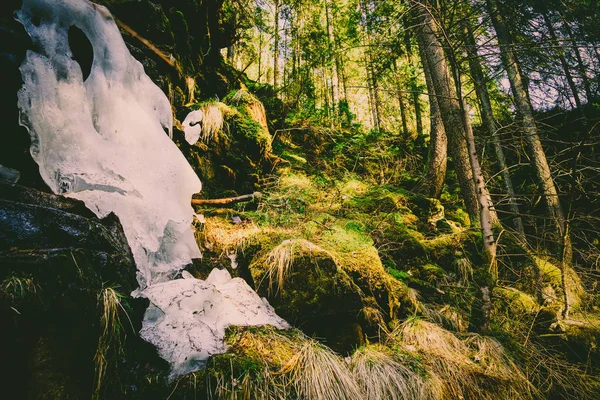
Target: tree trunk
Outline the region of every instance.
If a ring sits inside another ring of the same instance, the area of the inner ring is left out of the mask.
[[[543,12],[542,15],[545,24],[549,32],[551,41],[557,48],[557,55],[560,61],[562,67],[564,71],[567,82],[572,94],[577,107],[580,111],[582,109],[582,105],[576,85],[570,70],[570,68],[565,56],[564,51],[559,42],[552,22],[549,17],[547,12]]]
[[[279,21],[280,1],[276,0],[275,3],[274,28],[274,39],[273,62],[273,85],[274,89],[277,89],[278,83],[278,72],[279,74],[278,68],[279,60]]]
[[[259,37],[258,56],[258,76],[257,81],[261,82],[260,81],[262,74],[262,70],[261,72],[262,66],[262,33],[259,29]]]
[[[480,219],[479,204],[472,171],[469,152],[466,141],[466,133],[463,121],[463,117],[453,84],[450,75],[442,47],[436,35],[437,28],[432,17],[420,1],[421,6],[413,9],[417,19],[424,25],[418,32],[417,38],[423,49],[423,53],[430,68],[432,81],[442,120],[448,140],[448,147],[453,158],[455,168],[467,210],[473,224],[479,227]]]
[[[498,9],[497,0],[487,0],[487,5],[501,50],[502,60],[508,75],[516,106],[521,115],[524,138],[528,148],[532,162],[540,183],[547,208],[556,228],[556,235],[559,246],[558,254],[561,261],[561,274],[566,274],[567,265],[570,265],[572,256],[571,242],[566,227],[566,222],[557,192],[545,154],[539,137],[538,130],[533,114],[533,110],[529,100],[528,91],[521,74],[516,55],[513,49],[512,39],[506,27],[503,16]],[[568,316],[569,308],[568,301],[564,302],[565,309],[564,314]],[[566,294],[566,288],[562,288]]]
[[[587,100],[588,104],[593,100],[593,96],[590,83],[587,75],[587,71],[580,52],[577,43],[570,26],[568,22],[565,17],[561,14],[561,20],[562,18],[564,28],[567,34],[572,45],[573,50],[577,61],[578,70],[581,78],[583,82]]]
[[[440,199],[446,175],[447,165],[447,151],[448,141],[440,113],[434,85],[431,76],[431,71],[425,55],[423,47],[419,41],[419,50],[422,61],[427,88],[429,96],[430,110],[430,138],[428,159],[425,177],[425,192],[428,197]]]
[[[455,168],[461,184],[461,190],[470,215],[478,219],[482,230],[484,250],[483,255],[488,264],[490,274],[495,278],[497,274],[496,261],[496,245],[494,237],[486,187],[478,160],[471,126],[463,111],[450,75],[446,58],[441,44],[436,35],[437,26],[424,0],[417,0],[417,7],[412,8],[416,18],[422,27],[418,33],[417,38],[423,48],[426,61],[430,68],[431,78],[437,97],[440,112],[455,163]],[[480,327],[483,332],[488,332],[491,299],[489,295],[491,289],[487,279],[481,279],[481,318]]]
[[[491,138],[498,165],[508,197],[509,207],[512,214],[512,218],[513,226],[517,233],[521,241],[525,242],[525,236],[524,229],[511,177],[504,153],[498,134],[498,130],[496,122],[493,116],[493,111],[484,73],[480,62],[472,29],[469,21],[465,21],[463,26],[466,46],[468,55],[470,69],[476,93],[480,106],[483,125],[489,134]]]
[[[331,66],[331,85],[332,99],[333,115],[336,116],[337,114],[335,109],[339,101],[339,84],[338,75],[337,68],[338,70],[337,52],[336,45],[335,34],[333,30],[333,25],[330,20],[331,18],[329,7],[327,2],[325,2],[326,21],[326,25],[328,36],[328,48],[330,56],[334,61]]]
[[[366,3],[362,0],[359,4],[361,9],[362,17],[365,22],[365,45],[364,60],[367,77],[367,84],[369,92],[369,100],[373,123],[373,127],[376,131],[380,131],[379,106],[379,102],[377,90],[377,83],[373,67],[373,61],[371,53],[370,29],[369,27]]]
[[[416,70],[412,74],[410,78],[410,85],[412,93],[413,99],[413,104],[415,111],[415,116],[417,135],[422,137],[423,133],[422,112],[419,97]],[[410,38],[409,31],[407,30],[404,35],[404,41],[406,52],[406,57],[408,65],[412,65],[413,59],[412,46]]]
[[[408,128],[406,111],[400,83],[400,78],[398,73],[397,62],[395,59],[393,64],[394,72],[394,76],[396,83],[396,88],[398,101],[402,126],[402,130],[404,138],[407,139],[409,138],[409,132]]]

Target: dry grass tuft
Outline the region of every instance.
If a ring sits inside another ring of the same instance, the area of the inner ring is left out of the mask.
[[[523,373],[512,361],[505,352],[503,347],[495,339],[474,335],[469,337],[464,341],[435,324],[417,319],[406,321],[391,333],[388,340],[391,344],[395,343],[410,352],[415,352],[421,357],[429,375],[427,383],[427,395],[434,399],[458,399],[462,398],[487,399],[537,399],[539,394]]]
[[[539,391],[532,385],[524,374],[508,355],[502,345],[494,338],[477,335],[473,335],[466,338],[464,342],[475,352],[473,358],[484,370],[484,374],[502,381],[510,382],[510,389],[515,399],[522,398],[536,398],[540,396]]]
[[[301,398],[319,400],[351,400],[365,398],[344,360],[316,341],[308,339],[304,343],[297,354],[284,366],[284,371],[288,371],[289,375],[297,393]]]
[[[567,267],[565,275],[565,284],[567,292],[567,297],[569,305],[573,310],[577,310],[581,307],[582,303],[586,296],[584,288],[580,278],[575,270],[571,267]],[[561,272],[560,268],[548,260],[537,256],[532,256],[533,259],[540,273],[543,282],[551,285],[554,289],[562,292],[562,285]],[[553,299],[556,304],[561,301],[561,299]]]
[[[95,389],[92,399],[99,399],[102,386],[105,381],[108,370],[115,361],[115,358],[123,353],[123,343],[124,331],[120,316],[121,310],[129,318],[122,304],[123,296],[117,292],[114,288],[103,288],[98,295],[98,303],[102,311],[100,321],[101,331],[94,359],[95,367]]]
[[[265,107],[261,101],[246,89],[243,88],[239,90],[230,98],[229,103],[233,104],[239,107],[243,106],[248,115],[265,130],[268,131],[268,126]]]
[[[19,303],[26,300],[34,300],[38,298],[39,292],[41,289],[33,278],[27,277],[9,276],[0,283],[0,299],[3,299],[12,304]]]
[[[216,103],[207,103],[200,108],[203,113],[202,124],[201,139],[205,144],[218,139],[219,132],[221,132],[224,126],[224,118],[220,106]]]
[[[213,217],[206,217],[201,230],[197,230],[195,234],[197,241],[200,246],[224,255],[234,252],[242,251],[251,244],[259,240],[263,243],[269,236],[276,236],[291,235],[290,231],[280,228],[266,227],[262,227],[253,222],[249,222],[242,224],[233,224],[227,219],[217,216]]]
[[[421,399],[426,398],[425,384],[421,376],[411,368],[401,363],[397,356],[388,349],[382,346],[371,346],[357,350],[352,356],[350,363],[350,368],[356,380],[365,394],[365,399],[382,400]]]
[[[194,78],[190,76],[186,76],[185,81],[187,92],[187,99],[188,99],[187,103],[190,104],[194,103],[195,99],[195,93],[197,86]]]
[[[326,347],[297,331],[283,333],[268,327],[259,330],[251,328],[230,337],[229,343],[233,357],[220,356],[223,361],[218,368],[212,367],[212,374],[216,379],[216,386],[212,389],[221,399],[287,399],[342,400],[353,400],[366,398],[355,380],[346,362],[339,356]]]
[[[282,290],[286,279],[291,273],[294,258],[298,256],[296,253],[312,255],[313,254],[325,254],[335,260],[333,254],[305,239],[289,239],[284,241],[269,252],[266,258],[265,263],[267,270],[266,276],[269,281],[269,291]]]
[[[397,340],[399,338],[404,345],[440,358],[458,363],[467,366],[474,366],[474,362],[469,359],[470,350],[463,342],[450,332],[433,323],[418,319],[413,319],[407,321],[402,324],[390,335]]]

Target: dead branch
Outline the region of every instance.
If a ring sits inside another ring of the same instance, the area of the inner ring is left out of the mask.
[[[256,192],[254,193],[231,198],[211,199],[192,199],[191,204],[196,206],[225,205],[243,202],[251,201],[262,196],[261,192]]]

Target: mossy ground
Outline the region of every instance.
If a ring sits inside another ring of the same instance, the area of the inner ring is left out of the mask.
[[[557,393],[568,391],[570,383],[556,378],[565,370],[571,371],[589,394],[598,390],[593,377],[566,356],[539,351],[546,329],[555,321],[556,309],[545,306],[534,287],[538,281],[556,291],[561,286],[550,260],[535,257],[518,245],[510,235],[500,236],[500,282],[493,292],[492,335],[497,338],[465,339],[460,356],[445,355],[445,361],[438,362],[421,353],[417,345],[394,343],[389,338],[415,316],[426,322],[427,330],[437,330],[443,341],[453,341],[451,334],[463,339],[478,326],[472,322],[474,310],[482,306],[478,303],[480,285],[488,283],[488,275],[482,267],[480,232],[472,227],[455,190],[446,189],[440,201],[426,198],[418,193],[417,171],[411,171],[409,161],[401,160],[397,149],[374,148],[364,144],[374,139],[347,128],[336,132],[307,124],[301,129],[282,133],[273,144],[273,150],[282,160],[274,173],[260,180],[261,199],[227,209],[204,209],[205,222],[197,234],[199,243],[214,266],[218,264],[231,270],[230,255],[236,253],[237,267],[233,273],[243,277],[274,306],[277,312],[298,328],[341,354],[355,357],[375,345],[388,365],[396,365],[398,348],[412,356],[402,360],[431,385],[437,379],[449,382],[431,398],[455,398],[459,396],[478,398],[537,398],[543,395],[531,387],[527,379],[539,383],[545,376],[553,380],[555,386],[542,388]],[[232,382],[264,381],[265,364],[249,361],[236,346],[223,358],[241,372]],[[596,340],[591,325],[575,322],[563,331],[579,332],[581,348],[592,349]],[[576,274],[568,272],[569,293],[574,309],[578,310],[585,295]],[[365,149],[367,156],[353,158],[340,149]],[[380,160],[393,158],[408,169],[401,172]],[[491,347],[502,353],[484,355]],[[358,379],[358,386],[367,391],[366,383]],[[497,390],[502,381],[506,390]],[[516,275],[515,268],[525,271]],[[381,394],[390,388],[379,388]]]

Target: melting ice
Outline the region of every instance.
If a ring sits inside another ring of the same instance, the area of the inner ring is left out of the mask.
[[[101,218],[113,211],[120,219],[138,267],[139,294],[151,300],[140,335],[156,346],[163,357],[172,363],[173,374],[185,373],[201,367],[210,355],[225,351],[223,343],[224,329],[229,325],[253,325],[272,324],[283,329],[288,325],[239,278],[233,279],[224,271],[214,271],[205,282],[186,275],[188,279],[174,279],[191,260],[200,256],[191,228],[193,213],[190,203],[191,195],[201,190],[201,183],[185,159],[166,133],[172,126],[171,107],[166,97],[144,72],[142,65],[131,56],[113,19],[105,8],[83,0],[25,0],[17,16],[40,51],[29,51],[21,69],[24,84],[18,96],[22,124],[28,129],[31,136],[31,155],[38,164],[42,178],[54,192],[81,200]],[[68,29],[73,26],[80,28],[91,42],[94,57],[90,75],[84,80],[81,67],[73,58],[68,39]]]

